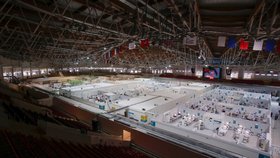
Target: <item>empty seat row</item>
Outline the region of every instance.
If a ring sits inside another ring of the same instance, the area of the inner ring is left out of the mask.
[[[6,131],[0,130],[0,148],[1,156],[9,158],[12,157],[17,157],[24,158],[28,157],[49,158],[56,158],[65,157],[74,158],[79,157],[88,158],[86,157],[93,158],[131,158],[129,157],[138,158],[144,158],[149,157],[129,147],[118,147],[95,145],[89,145],[75,144],[72,142],[67,142],[60,140],[49,139],[23,135],[19,133],[14,133]]]
[[[7,115],[9,119],[13,119],[17,121],[18,122],[23,122],[29,124],[35,125],[37,124],[37,120],[29,116],[24,111],[19,108],[12,105],[7,105],[3,103],[2,105],[4,108],[5,112]]]
[[[85,124],[82,123],[76,120],[69,119],[69,118],[56,117],[54,118],[63,124],[63,125],[73,128],[88,130],[90,130],[90,127]]]
[[[19,108],[15,106],[11,105],[2,104],[2,106],[9,119],[13,119],[17,121],[18,122],[23,122],[27,124],[36,125],[37,125],[37,121],[40,120],[57,124],[62,124],[68,127],[75,128],[83,130],[91,130],[90,126],[81,122],[80,122],[77,120],[70,119],[69,117],[59,116],[53,117],[46,114],[44,115],[39,113],[24,109]]]

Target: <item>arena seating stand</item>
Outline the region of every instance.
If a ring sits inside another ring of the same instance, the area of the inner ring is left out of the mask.
[[[27,136],[19,133],[14,133],[4,130],[0,130],[0,145],[1,157],[10,158],[14,157],[21,158],[35,157],[42,158],[59,158],[63,157],[76,158],[78,157],[83,158],[139,158],[147,158],[147,156],[140,152],[135,150],[130,147],[118,147],[97,145],[75,144],[72,142],[67,142],[60,140],[49,139],[42,137]]]

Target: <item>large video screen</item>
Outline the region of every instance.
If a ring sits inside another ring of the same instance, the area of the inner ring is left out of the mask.
[[[204,78],[213,79],[220,79],[221,77],[221,68],[217,67],[213,67],[209,66],[208,67],[204,67],[203,70],[203,76]]]

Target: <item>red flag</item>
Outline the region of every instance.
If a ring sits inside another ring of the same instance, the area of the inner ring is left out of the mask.
[[[115,52],[113,48],[110,53],[111,53],[110,56],[111,57],[113,57],[115,54]]]
[[[146,47],[149,47],[150,46],[149,41],[149,39],[146,39],[146,44],[145,42]]]
[[[124,46],[121,45],[119,48],[119,54],[123,53],[125,49]]]
[[[248,41],[244,41],[244,40],[242,37],[240,40],[240,50],[248,50],[249,42]]]
[[[146,43],[145,39],[141,40],[140,41],[140,47],[144,48],[145,47],[145,43]]]
[[[148,48],[149,46],[149,39],[142,39],[144,40],[140,40],[140,46],[143,48]]]
[[[277,43],[277,52],[280,53],[280,38]]]

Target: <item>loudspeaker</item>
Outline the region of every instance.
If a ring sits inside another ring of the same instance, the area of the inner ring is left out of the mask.
[[[96,120],[92,120],[92,130],[95,132],[99,131],[100,126],[99,128],[99,122]]]
[[[227,75],[231,75],[232,69],[226,69],[226,73]]]
[[[127,117],[128,117],[128,110],[126,109],[124,113],[124,116]]]
[[[195,73],[195,68],[191,68],[192,75],[193,74]]]

